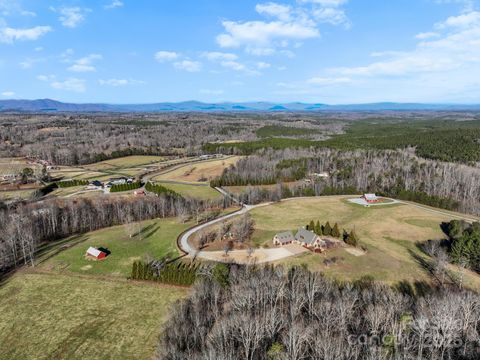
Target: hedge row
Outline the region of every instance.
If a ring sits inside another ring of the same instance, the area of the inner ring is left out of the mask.
[[[122,184],[114,185],[110,188],[110,192],[119,192],[133,190],[143,187],[141,182],[132,182],[134,183],[126,184]]]
[[[77,186],[82,186],[90,184],[88,180],[65,180],[67,181],[63,181],[57,182],[57,186],[60,188],[65,188]]]

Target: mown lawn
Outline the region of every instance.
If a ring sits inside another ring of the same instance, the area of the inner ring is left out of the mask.
[[[85,274],[107,275],[125,278],[130,275],[132,263],[136,260],[145,259],[156,259],[166,256],[175,257],[179,254],[176,245],[176,239],[178,235],[192,225],[192,223],[181,223],[173,219],[158,219],[141,222],[136,225],[133,232],[137,234],[133,237],[129,238],[130,229],[126,226],[116,226],[73,237],[62,242],[63,250],[56,255],[41,263],[41,268],[57,272],[73,272]],[[85,253],[89,246],[107,248],[111,253],[104,261],[94,261],[85,259]],[[68,247],[70,243],[76,245]]]
[[[85,277],[74,275],[31,273],[19,272],[0,286],[0,358],[12,360],[67,359],[151,359],[163,324],[169,314],[171,306],[187,295],[188,289],[148,283],[137,283],[124,280],[110,280],[97,277]]]

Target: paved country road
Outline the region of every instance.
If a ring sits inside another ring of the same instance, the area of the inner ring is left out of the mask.
[[[223,251],[199,251],[193,248],[188,241],[191,236],[197,232],[210,226],[236,216],[244,214],[256,208],[272,205],[273,201],[256,205],[242,205],[241,209],[237,211],[196,226],[188,230],[181,235],[178,242],[181,251],[192,257],[222,262],[227,262],[236,257],[241,257],[246,255],[246,250],[233,250],[229,252],[229,257],[222,257]],[[255,249],[255,256],[260,259],[256,263],[261,263],[274,261],[297,255],[299,253],[297,249],[291,251],[283,246],[282,248],[262,249]],[[398,203],[418,207],[422,209],[451,217],[465,220],[469,222],[480,220],[477,218],[454,214],[445,211],[434,209],[414,203],[391,199]],[[305,199],[312,199],[316,197],[293,197],[295,198],[282,199],[281,202]],[[234,198],[227,192],[220,188],[214,188],[226,197]]]

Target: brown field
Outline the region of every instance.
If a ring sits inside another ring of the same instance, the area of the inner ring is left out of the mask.
[[[170,180],[184,182],[200,182],[201,177],[210,180],[221,175],[224,169],[237,162],[240,158],[238,155],[221,159],[211,160],[184,165],[171,170],[156,176],[151,180],[157,181],[166,180]]]

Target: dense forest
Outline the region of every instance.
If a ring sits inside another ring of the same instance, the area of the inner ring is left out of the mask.
[[[418,158],[409,151],[373,150],[342,151],[338,150],[289,150],[267,151],[241,159],[235,166],[225,170],[222,176],[212,181],[212,186],[278,184],[310,177],[314,180],[310,183],[302,183],[285,188],[280,185],[273,190],[275,198],[295,196],[304,196],[346,194],[365,192],[373,192],[403,199],[422,202],[434,206],[457,210],[473,214],[480,214],[480,168]],[[258,197],[269,192],[257,190],[253,196],[258,200],[246,199],[253,203],[264,200]],[[328,178],[316,179],[312,173],[328,172]]]
[[[204,150],[210,152],[238,153],[243,154],[252,154],[260,149],[270,148],[275,149],[298,148],[327,148],[348,150],[365,149],[402,149],[415,148],[416,154],[420,157],[448,162],[458,162],[468,164],[474,164],[480,162],[480,120],[461,121],[431,120],[405,121],[388,121],[388,119],[356,121],[346,128],[346,133],[333,136],[326,141],[315,141],[311,139],[292,138],[292,135],[306,135],[301,129],[284,129],[277,127],[266,127],[256,131],[262,139],[253,141],[224,144],[205,144]]]
[[[203,113],[164,113],[158,114],[26,114],[0,115],[0,157],[25,156],[46,160],[58,165],[74,165],[91,163],[129,155],[161,155],[200,154],[202,144],[210,142],[217,143],[235,139],[245,141],[257,139],[256,130],[265,127],[293,129],[294,134],[308,130],[326,135],[340,133],[347,121],[342,119],[330,119],[321,115],[295,114],[253,114],[217,113],[213,114]]]
[[[364,279],[354,283],[341,283],[329,280],[317,273],[312,273],[302,268],[293,268],[286,273],[282,267],[233,267],[223,272],[224,276],[212,273],[197,283],[190,297],[176,306],[166,326],[158,347],[157,359],[290,359],[330,359],[334,360],[371,359],[478,359],[480,319],[480,295],[469,291],[454,289],[433,289],[425,284],[401,284],[393,288]]]

